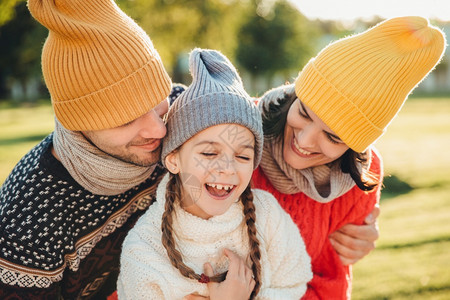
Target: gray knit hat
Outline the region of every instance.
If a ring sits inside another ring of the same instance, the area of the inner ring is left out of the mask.
[[[164,165],[166,156],[200,131],[219,124],[238,124],[248,128],[255,135],[255,150],[254,167],[256,168],[260,161],[262,153],[263,137],[262,121],[260,113],[243,87],[242,81],[237,71],[230,61],[222,54],[216,50],[200,49],[196,48],[190,54],[189,64],[193,80],[191,84],[175,101],[169,109],[167,123],[167,134],[163,141],[161,160]]]

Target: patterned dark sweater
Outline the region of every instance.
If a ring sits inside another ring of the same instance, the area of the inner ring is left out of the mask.
[[[119,195],[111,196],[94,195],[79,185],[70,175],[60,162],[51,154],[52,133],[21,159],[0,189],[0,299],[104,299],[116,289],[116,283],[119,270],[119,260],[122,242],[128,231],[153,201],[157,185],[166,171],[158,164],[150,178],[139,185]],[[174,86],[171,96],[172,101],[185,89]]]

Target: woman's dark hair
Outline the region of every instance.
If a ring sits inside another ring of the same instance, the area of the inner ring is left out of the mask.
[[[176,247],[176,243],[173,234],[173,229],[172,227],[174,210],[176,201],[180,201],[181,193],[181,181],[178,174],[170,174],[169,180],[166,189],[166,197],[165,210],[163,214],[161,227],[162,231],[162,241],[172,265],[179,270],[183,276],[199,281],[202,279],[202,275],[198,274],[191,268],[184,263],[182,253]],[[249,185],[240,196],[240,200],[243,205],[243,211],[246,224],[250,248],[249,256],[252,263],[251,267],[255,282],[255,286],[249,299],[254,299],[260,290],[261,284],[261,263],[260,261],[261,255],[255,222],[256,219],[255,208],[253,201],[253,194]],[[208,277],[211,282],[220,282],[225,280],[227,272]]]
[[[283,142],[284,132],[288,112],[291,106],[297,98],[297,97],[294,91],[291,92],[281,91],[277,94],[273,91],[268,93],[273,93],[273,96],[278,98],[266,105],[261,104],[263,108],[262,113],[263,128],[265,141]],[[367,164],[368,160],[368,155],[367,151],[362,153],[356,152],[350,148],[340,157],[340,168],[343,173],[348,173],[361,190],[371,192],[381,183],[373,173],[364,167],[361,173],[357,165],[363,164]]]

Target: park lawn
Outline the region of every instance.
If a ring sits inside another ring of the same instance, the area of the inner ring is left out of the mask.
[[[384,196],[381,202],[381,215],[379,219],[380,235],[376,249],[365,258],[354,265],[353,299],[359,300],[384,299],[428,299],[449,299],[450,290],[450,156],[447,152],[450,146],[450,99],[410,99],[390,126],[387,132],[376,144],[383,156],[386,175],[393,175],[389,178],[385,178]],[[399,182],[408,185],[411,189],[405,189]]]
[[[6,178],[20,158],[30,150],[35,145],[53,130],[54,126],[54,121],[52,108],[48,101],[44,105],[42,103],[17,107],[5,104],[0,105],[0,126],[1,130],[0,141],[0,183],[3,183]]]
[[[353,300],[392,299],[449,299],[450,291],[450,213],[449,188],[441,188],[417,189],[409,193],[390,199],[385,199],[381,204],[382,213],[379,219],[380,229],[380,238],[377,244],[377,248],[365,258],[354,265]]]
[[[450,156],[446,153],[450,146],[450,98],[409,99],[398,116],[393,122],[386,133],[376,144],[384,160],[386,178],[379,221],[380,227],[380,237],[375,250],[354,266],[353,299],[359,300],[374,299],[449,299],[450,291],[450,185]],[[3,182],[18,160],[45,136],[54,129],[52,107],[48,104],[34,107],[15,108],[0,106],[0,182]]]

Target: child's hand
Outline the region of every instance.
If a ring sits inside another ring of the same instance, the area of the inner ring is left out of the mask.
[[[225,280],[221,283],[213,282],[209,282],[208,285],[211,300],[230,299],[236,300],[243,299],[248,300],[255,286],[255,281],[252,276],[253,274],[250,268],[245,263],[243,259],[230,250],[226,249],[225,248],[224,253],[229,258],[229,269]],[[214,274],[213,269],[209,263],[206,263],[204,267],[205,275],[212,277]]]

